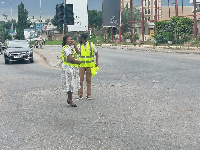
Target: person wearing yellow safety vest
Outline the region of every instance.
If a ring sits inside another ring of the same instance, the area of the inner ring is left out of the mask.
[[[79,61],[80,59],[81,63],[79,67],[80,84],[81,88],[79,89],[78,94],[77,100],[79,100],[83,98],[83,86],[84,76],[86,73],[87,90],[86,98],[89,100],[92,100],[91,93],[91,80],[92,76],[91,72],[91,68],[99,65],[98,60],[99,57],[98,52],[93,42],[88,42],[87,39],[87,35],[85,34],[81,34],[79,37],[79,42],[78,47],[80,51]],[[96,65],[95,62],[95,57],[96,59]]]
[[[67,92],[68,97],[67,102],[69,104],[73,107],[77,107],[77,106],[72,100],[72,96],[73,92],[78,91],[80,88],[80,80],[78,71],[79,64],[81,64],[81,61],[78,60],[78,58],[77,54],[80,54],[80,52],[77,47],[74,40],[68,35],[67,35],[63,37],[62,51],[61,55],[63,63],[62,66],[62,73],[61,77],[63,90]]]

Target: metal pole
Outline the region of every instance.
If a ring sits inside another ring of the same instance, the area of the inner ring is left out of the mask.
[[[114,39],[113,38],[113,27],[111,27],[111,35],[112,43]]]
[[[144,43],[144,9],[143,6],[144,8],[143,4],[143,0],[142,1],[142,40]]]
[[[176,16],[178,16],[178,2],[177,1],[179,0],[175,0],[175,8]]]
[[[155,0],[155,23],[157,20],[157,0]]]
[[[41,20],[42,22],[41,15],[41,0],[40,1],[40,38],[42,34],[42,23]]]
[[[169,0],[168,0],[168,4],[169,12],[169,19],[170,17],[170,9]]]
[[[12,0],[11,1],[11,19],[12,23],[11,27],[12,35],[12,41],[13,39],[13,33],[14,35],[13,28],[13,22],[12,17],[13,19],[12,14],[12,10],[13,12],[12,7]]]
[[[130,0],[130,6],[131,20],[131,43],[133,43],[133,22],[132,24],[133,18],[133,0]]]
[[[128,12],[129,14],[128,9],[128,3],[126,4],[127,10],[127,22],[129,19],[129,15]]]
[[[66,16],[65,11],[66,0],[63,0],[64,6],[64,17],[63,30],[63,38],[66,34],[65,25],[65,14]]]
[[[159,6],[160,2],[159,0],[158,1],[158,5],[157,3],[158,7],[157,6],[158,10],[157,8],[158,12],[158,15],[157,20],[161,19],[160,18],[160,4]]]
[[[197,34],[197,25],[196,12],[196,0],[193,0],[194,12],[194,38],[196,38]]]
[[[120,44],[122,40],[121,39],[121,33],[122,35],[121,31],[122,23],[121,10],[121,0],[120,1],[120,20],[119,33],[119,38]]]
[[[107,29],[108,28],[104,27],[104,40],[106,44],[106,35]]]

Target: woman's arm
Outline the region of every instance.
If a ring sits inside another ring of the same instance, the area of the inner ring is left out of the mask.
[[[71,63],[81,64],[81,61],[77,60],[74,59],[71,54],[67,56],[68,61],[73,62]]]
[[[74,47],[77,54],[80,54],[80,52],[77,46],[76,45],[75,41],[73,39],[73,43],[71,43],[75,46]]]

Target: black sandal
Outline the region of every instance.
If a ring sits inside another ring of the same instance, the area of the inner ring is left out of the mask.
[[[68,99],[67,102],[70,106],[75,107],[77,107],[77,105],[75,104],[72,105]]]

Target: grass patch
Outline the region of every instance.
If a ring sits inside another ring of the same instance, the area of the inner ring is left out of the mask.
[[[57,40],[53,41],[46,41],[45,45],[62,45],[62,41],[60,40]]]

